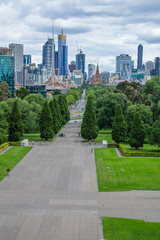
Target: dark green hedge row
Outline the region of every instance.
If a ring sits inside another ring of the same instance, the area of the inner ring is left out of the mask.
[[[21,146],[21,142],[9,142],[9,145],[12,146]]]
[[[119,149],[124,156],[130,156],[145,157],[160,157],[160,153],[154,152],[140,152],[142,153],[138,152],[127,152],[127,151],[124,145],[123,144],[119,144]]]
[[[119,148],[119,144],[117,143],[108,143],[107,147],[110,148]]]

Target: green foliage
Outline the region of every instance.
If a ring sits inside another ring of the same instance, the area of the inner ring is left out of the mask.
[[[49,105],[51,112],[53,120],[53,130],[55,134],[58,133],[58,132],[60,128],[60,127],[58,123],[58,115],[55,103],[56,100],[52,99],[49,103]]]
[[[115,118],[112,126],[112,139],[118,143],[122,142],[126,142],[125,141],[127,130],[127,125],[124,119],[123,113],[122,110],[120,103],[119,106],[118,104],[116,110],[115,114]]]
[[[54,134],[53,129],[53,120],[50,108],[49,109],[49,105],[47,101],[45,101],[43,106],[40,118],[39,126],[40,124],[40,130],[41,136],[40,134],[41,139],[43,139],[47,140],[51,138],[53,138]]]
[[[151,145],[158,145],[159,148],[160,146],[160,118],[154,122],[151,128],[151,130],[149,136],[149,141]]]
[[[82,126],[81,124],[81,136],[85,139],[89,140],[94,139],[98,136],[98,129],[95,113],[93,104],[92,97],[89,96],[87,102],[84,114]]]
[[[146,222],[143,220],[132,219],[118,218],[102,217],[103,227],[104,239],[115,240],[133,240],[137,239],[146,240],[159,240],[160,238],[160,223],[152,222]]]
[[[60,95],[61,93],[62,92],[58,89],[56,89],[53,91],[53,95]]]
[[[9,145],[9,144],[5,142],[6,143],[1,144],[0,147],[0,152],[6,149]]]
[[[24,87],[20,87],[20,89],[16,89],[15,92],[17,97],[21,98],[23,100],[28,94],[29,96],[29,90]]]
[[[0,101],[5,101],[9,98],[11,97],[11,92],[9,90],[9,85],[5,82],[0,82]]]
[[[21,142],[9,142],[9,146],[21,146]]]
[[[119,148],[119,144],[117,143],[108,143],[107,146],[109,148]]]
[[[35,102],[35,103],[40,105],[42,107],[45,101],[45,98],[40,94],[30,94],[24,98],[28,103],[30,103]]]
[[[158,152],[139,152],[133,151],[135,152],[127,151],[127,150],[125,146],[126,145],[120,144],[119,145],[119,149],[121,152],[123,156],[128,157],[126,156],[131,157],[137,157],[135,156],[140,157],[160,157],[160,153]]]
[[[98,127],[101,129],[104,128],[112,128],[113,120],[114,122],[115,111],[118,104],[120,103],[124,113],[130,103],[127,99],[126,95],[121,93],[107,93],[103,95],[103,97],[98,98],[95,105],[96,107],[96,114]]]
[[[0,144],[4,143],[3,142],[3,138],[1,134],[0,136]]]
[[[70,117],[70,114],[69,109],[65,95],[60,95],[58,99],[59,107],[60,105],[60,110],[62,117],[62,124],[64,124],[69,121]]]
[[[141,117],[139,113],[140,112],[136,112],[134,117],[131,129],[129,141],[130,146],[135,148],[138,149],[139,147],[143,147],[143,146],[145,135],[144,127],[142,121]]]
[[[75,104],[76,101],[75,100],[74,96],[70,94],[68,96],[67,94],[66,100],[67,98],[67,102],[69,105],[74,104]]]
[[[131,105],[127,108],[125,116],[125,119],[127,124],[127,128],[128,134],[129,134],[131,130],[131,126],[133,121],[134,116],[137,111],[139,112],[145,127],[145,125],[151,125],[152,123],[152,112],[150,107],[148,106],[143,105],[145,104],[134,104],[136,105]]]
[[[11,141],[15,142],[16,141],[20,141],[20,139],[23,134],[23,122],[22,122],[20,110],[19,111],[17,100],[14,101],[13,109],[10,115],[9,126],[9,135],[8,140]]]

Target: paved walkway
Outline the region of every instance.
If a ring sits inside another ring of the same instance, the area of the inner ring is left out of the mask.
[[[24,158],[0,184],[0,240],[98,240],[103,239],[101,219],[100,216],[119,217],[141,219],[148,221],[160,221],[160,191],[142,191],[114,192],[98,193],[94,153],[91,153],[91,147],[87,143],[83,143],[82,139],[78,135],[80,128],[80,122],[70,121],[63,129],[64,137],[56,137],[53,142],[41,146],[39,145],[35,146]]]
[[[90,147],[87,143],[83,143],[81,137],[77,136],[80,129],[80,123],[74,121],[67,124],[62,131],[66,137],[56,137],[53,142],[45,146],[36,145],[12,171],[9,177],[6,177],[0,184],[0,240],[96,240],[103,239],[101,220],[98,213],[97,188],[97,184],[96,171],[94,159],[94,153],[91,153]]]

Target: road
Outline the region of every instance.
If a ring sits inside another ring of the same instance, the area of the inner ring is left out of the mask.
[[[77,101],[77,102],[72,108],[71,110],[70,108],[70,113],[73,114],[75,114],[71,116],[71,119],[76,117],[81,116],[84,114],[79,112],[86,110],[85,109],[86,103],[85,96],[86,98],[85,92],[85,90],[82,95],[82,96],[81,100]]]

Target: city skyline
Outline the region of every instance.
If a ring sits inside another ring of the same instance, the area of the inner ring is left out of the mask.
[[[53,1],[35,0],[30,3],[25,0],[15,0],[14,2],[10,0],[2,0],[0,7],[0,21],[1,33],[0,46],[7,47],[10,42],[24,44],[24,54],[31,54],[34,63],[42,63],[42,46],[51,35],[52,29],[52,21],[54,18],[55,32],[55,43],[58,47],[57,36],[61,32],[61,28],[64,28],[64,32],[67,36],[68,53],[69,57],[69,63],[74,60],[77,53],[77,49],[81,48],[86,56],[86,66],[90,63],[96,64],[99,63],[100,71],[115,71],[116,57],[123,53],[131,55],[135,63],[137,62],[137,45],[143,44],[143,62],[152,61],[160,55],[160,27],[158,23],[160,16],[160,3],[156,0],[150,2],[134,0],[134,3],[129,0],[122,2],[118,0],[116,2],[111,0],[107,1],[103,0],[99,1],[88,1],[86,4],[84,0],[74,2],[73,0],[65,1]]]

